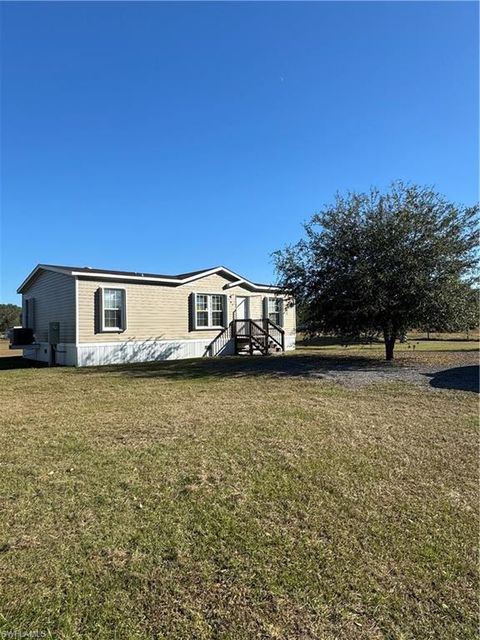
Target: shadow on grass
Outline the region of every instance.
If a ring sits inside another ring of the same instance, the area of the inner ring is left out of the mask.
[[[479,393],[479,367],[476,365],[471,365],[452,368],[436,372],[432,374],[423,374],[430,377],[430,385],[435,388],[468,391]]]
[[[47,367],[47,363],[26,359],[21,356],[7,356],[5,357],[0,357],[0,371],[5,370],[23,369],[32,368],[43,368]]]
[[[149,378],[190,379],[236,377],[279,376],[291,377],[302,376],[315,376],[320,377],[326,373],[334,371],[352,371],[373,372],[386,367],[390,370],[393,365],[376,358],[371,358],[358,356],[320,355],[308,355],[303,355],[239,357],[230,357],[154,362],[123,365],[103,366],[95,369],[100,373],[108,372],[133,378]],[[88,371],[79,369],[78,374]]]
[[[383,341],[374,337],[372,340],[361,340],[341,341],[337,336],[315,336],[317,337],[309,338],[305,337],[301,339],[296,339],[296,345],[303,347],[336,347],[345,349],[359,347],[364,347],[374,345],[383,345]]]

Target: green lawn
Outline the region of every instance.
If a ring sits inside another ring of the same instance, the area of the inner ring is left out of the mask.
[[[52,639],[240,639],[273,638],[281,639],[477,638],[478,569],[477,565],[478,501],[477,398],[471,393],[392,383],[350,389],[320,380],[259,375],[232,376],[237,359],[229,359],[220,370],[210,361],[197,362],[194,376],[189,361],[114,369],[24,369],[0,371],[1,443],[0,631],[43,632]],[[430,352],[430,362],[445,355]]]

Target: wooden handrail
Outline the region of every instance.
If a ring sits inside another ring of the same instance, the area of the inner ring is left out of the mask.
[[[249,318],[245,319],[238,319],[234,318],[231,322],[233,337],[235,340],[235,350],[237,351],[238,337],[244,337],[249,339],[251,352],[253,352],[253,341],[257,344],[266,355],[268,356],[270,341],[276,343],[285,352],[285,346],[284,329],[279,326],[269,318],[263,318],[258,320],[254,320]],[[260,336],[266,340],[263,346],[259,339]],[[238,327],[238,323],[241,323],[241,333],[239,333]],[[275,331],[278,335],[274,335]]]
[[[268,328],[269,323],[276,330],[280,333],[280,341],[269,332],[268,333],[271,339],[275,341],[282,349],[282,351],[285,351],[285,333],[284,329],[279,326],[275,323],[269,318],[266,318],[266,324]]]
[[[252,324],[250,325],[252,325],[258,328],[260,331],[261,332],[266,334],[267,333],[264,328],[259,325],[255,320],[250,319],[246,320]]]
[[[231,325],[229,325],[223,329],[212,341],[206,348],[205,351],[205,355],[209,354],[211,357],[214,345],[231,330]],[[227,339],[230,339],[230,335],[229,338]]]
[[[254,343],[266,355],[268,355],[270,344],[274,343],[280,347],[285,352],[285,330],[267,317],[256,320],[249,318],[234,318],[230,323],[232,333],[231,337],[235,340],[235,354],[238,350],[238,338],[248,338],[250,345],[250,352],[253,353]],[[210,345],[212,348],[218,338],[222,338],[223,332]]]
[[[273,326],[273,327],[279,331],[279,332],[284,333],[284,329],[282,327],[278,325],[269,318],[266,318],[267,322]]]

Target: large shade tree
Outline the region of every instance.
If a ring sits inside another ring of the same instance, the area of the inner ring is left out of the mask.
[[[351,193],[336,196],[335,202],[318,213],[305,226],[305,237],[296,244],[274,253],[274,257],[280,285],[290,292],[303,307],[310,330],[332,332],[349,337],[375,333],[383,334],[387,360],[393,359],[395,341],[410,328],[435,323],[436,319],[444,325],[456,315],[456,300],[464,291],[475,269],[477,237],[478,206],[467,207],[454,204],[430,188],[396,182],[384,193],[374,188],[368,193]]]

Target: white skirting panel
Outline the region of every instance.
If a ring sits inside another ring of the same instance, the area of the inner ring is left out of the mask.
[[[131,341],[122,342],[82,344],[78,345],[77,358],[78,366],[95,366],[102,365],[153,361],[160,360],[171,360],[204,357],[208,346],[211,344],[212,340],[207,340],[137,341]],[[233,341],[229,341],[218,355],[232,355],[234,351]]]
[[[56,353],[56,364],[70,366],[93,366],[128,363],[183,359],[205,357],[208,346],[211,344],[212,340],[181,340],[161,341],[155,340],[135,341],[131,340],[120,342],[79,344],[77,347],[73,344],[59,344]],[[23,357],[37,361],[50,362],[50,345],[46,343],[37,343],[23,350]],[[230,340],[214,355],[221,356],[234,354],[234,341]],[[285,351],[295,350],[295,335],[285,335]]]
[[[295,350],[295,342],[296,338],[295,334],[291,335],[285,334],[285,351]]]

